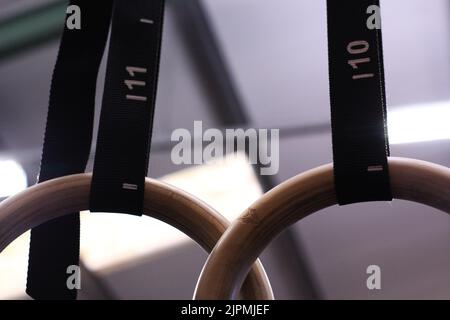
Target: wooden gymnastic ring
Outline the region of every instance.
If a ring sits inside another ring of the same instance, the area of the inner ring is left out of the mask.
[[[312,213],[333,205],[337,203],[334,185],[333,166],[329,164],[306,172],[290,179],[268,192],[245,211],[227,230],[210,255],[204,267],[196,288],[195,299],[233,299],[251,265],[275,236],[289,226]],[[389,158],[389,167],[391,186],[394,198],[418,202],[441,210],[450,214],[450,169],[445,167],[422,161],[402,158]]]
[[[52,180],[33,186],[22,192],[0,203],[0,252],[15,239],[28,230],[41,224],[70,213],[89,209],[89,200],[91,180],[91,174],[78,174]],[[146,179],[145,183],[144,206],[144,214],[165,222],[178,229],[194,240],[209,253],[229,225],[228,221],[213,209],[189,194],[167,184],[151,179]],[[262,265],[259,261],[254,266],[241,292],[244,299],[265,300],[274,299],[270,284]]]

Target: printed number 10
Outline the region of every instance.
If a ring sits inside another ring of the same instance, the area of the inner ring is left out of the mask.
[[[369,44],[367,41],[361,40],[359,41],[354,41],[349,43],[347,47],[348,54],[349,53],[353,55],[359,55],[367,53],[369,49]],[[366,63],[368,63],[371,61],[370,57],[361,57],[363,58],[351,59],[353,60],[348,60],[348,64],[355,70],[359,69],[359,65]],[[365,73],[363,74],[357,74],[352,76],[352,79],[355,80],[375,77],[373,73]]]

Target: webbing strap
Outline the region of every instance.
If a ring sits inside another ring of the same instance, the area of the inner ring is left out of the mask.
[[[73,0],[69,4],[78,6],[81,10],[81,29],[70,29],[65,26],[52,79],[44,143],[38,183],[57,177],[84,172],[89,156],[92,137],[96,85],[97,75],[107,38],[112,8],[112,0],[99,1]],[[72,213],[32,229],[30,246],[27,288],[26,292],[35,299],[75,299],[78,291],[69,289],[66,283],[68,276],[67,269],[70,265],[79,265],[79,213]]]
[[[372,20],[380,18],[374,15],[379,11],[379,0],[349,0],[343,1],[327,0],[328,26],[329,68],[333,149],[335,184],[339,205],[359,202],[385,200],[392,200],[387,161],[389,153],[389,146],[387,137],[385,88],[381,28]]]
[[[164,12],[164,0],[115,0],[106,79],[91,189],[91,211],[117,212],[142,215],[144,184],[147,172],[158,76],[162,29]]]

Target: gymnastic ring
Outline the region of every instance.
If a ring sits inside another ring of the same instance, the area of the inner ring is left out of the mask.
[[[91,174],[77,174],[50,180],[33,186],[7,199],[0,203],[0,252],[15,239],[26,231],[39,225],[64,215],[89,209],[89,200],[91,180]],[[174,187],[156,180],[147,178],[145,182],[144,205],[144,214],[165,222],[178,229],[195,241],[209,253],[230,223],[213,209],[193,196]],[[260,300],[267,300],[274,299],[270,284],[262,264],[258,261],[254,266],[241,292],[243,299]]]
[[[268,192],[251,206],[229,227],[208,258],[198,282],[194,299],[233,299],[241,285],[252,264],[274,237],[289,226],[312,213],[333,205],[337,204],[334,182],[333,167],[331,163],[308,171],[290,179]],[[450,214],[450,168],[422,161],[402,158],[389,158],[388,162],[392,193],[394,198],[412,201],[430,206]]]

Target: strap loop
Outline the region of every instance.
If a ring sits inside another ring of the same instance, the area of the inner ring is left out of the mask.
[[[79,6],[82,13],[81,28],[72,30],[65,26],[52,79],[44,143],[38,182],[43,182],[57,177],[84,172],[89,156],[92,137],[97,74],[107,40],[113,0],[102,1],[72,0],[69,4]],[[77,291],[68,289],[66,284],[68,265],[79,265],[79,234],[80,222],[78,213],[74,213],[34,228],[31,232],[27,286],[26,292],[34,299],[76,299]]]
[[[131,3],[124,0],[89,1],[85,0],[72,0],[69,4],[78,6],[82,15],[81,28],[70,29],[65,27],[53,76],[39,182],[67,175],[84,172],[89,156],[92,137],[96,84],[99,66],[104,52],[113,10],[114,12],[107,74],[92,188],[91,209],[95,211],[122,212],[142,215],[144,181],[147,171],[151,132],[155,102],[164,5],[164,0],[135,0]],[[67,267],[79,264],[79,214],[75,213],[44,224],[32,230],[30,247],[27,292],[34,299],[76,299],[77,291],[67,288]]]
[[[328,24],[329,66],[330,93],[332,128],[334,168],[336,190],[339,204],[343,205],[358,202],[388,200],[392,200],[387,161],[389,154],[389,145],[387,135],[386,104],[381,28],[369,29],[367,21],[372,17],[367,14],[369,8],[379,7],[379,0],[349,0],[345,1],[327,0]]]
[[[116,0],[114,6],[111,37],[105,86],[91,190],[91,211],[117,212],[142,215],[143,203],[144,182],[147,172],[157,87],[164,8],[164,0],[135,0],[131,2],[126,0]]]

